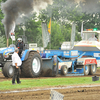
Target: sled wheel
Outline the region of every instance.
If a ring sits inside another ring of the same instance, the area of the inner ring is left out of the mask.
[[[93,64],[95,65],[91,65],[90,68],[90,75],[92,75],[96,73],[97,69],[97,65]]]
[[[61,68],[61,73],[62,75],[66,75],[68,73],[68,69],[66,65],[63,65]]]
[[[84,70],[84,74],[85,76],[89,74],[90,68],[90,66],[89,65],[85,65],[83,66]]]

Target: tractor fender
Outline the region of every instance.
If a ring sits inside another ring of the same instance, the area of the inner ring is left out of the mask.
[[[97,62],[96,58],[92,58],[94,57],[90,58],[92,57],[87,57],[83,58],[78,58],[77,61],[77,65],[86,65],[97,64]]]
[[[22,60],[23,61],[27,60],[28,57],[30,52],[37,52],[33,50],[25,50],[23,54],[22,55],[21,61]]]

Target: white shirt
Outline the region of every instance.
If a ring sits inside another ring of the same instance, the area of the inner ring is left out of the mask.
[[[17,66],[21,66],[22,62],[19,56],[15,51],[12,56],[12,64],[14,67],[16,62],[17,64]]]

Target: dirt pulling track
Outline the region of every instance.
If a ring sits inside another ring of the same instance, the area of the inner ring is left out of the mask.
[[[38,89],[38,88],[29,90],[28,92],[28,90],[22,91],[24,90],[12,91],[8,91],[8,94],[7,91],[6,91],[1,92],[0,90],[0,100],[50,100],[50,90],[53,88],[58,92],[64,95],[64,100],[100,100],[100,84],[95,84],[97,85],[88,85],[76,86],[56,87],[43,87]],[[3,81],[10,80],[12,79],[8,79],[3,76],[1,72],[0,74],[0,82]],[[94,74],[100,77],[100,69],[98,69],[96,74]],[[93,77],[91,76],[87,76],[88,77]],[[45,77],[40,77],[43,78],[47,78]],[[86,76],[82,76],[82,77],[86,77]],[[56,76],[55,78],[57,78]]]

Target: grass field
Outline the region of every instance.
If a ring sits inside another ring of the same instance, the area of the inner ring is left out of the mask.
[[[35,79],[31,78],[33,79],[23,79],[21,80],[21,84],[12,85],[11,82],[11,80],[0,82],[0,90],[6,90],[21,89],[31,88],[38,87],[43,87],[58,86],[64,86],[75,85],[90,84],[96,84],[100,83],[100,79],[99,81],[92,81],[92,77],[74,77],[72,78],[51,78],[43,79],[39,79],[33,78]]]
[[[64,86],[75,85],[90,84],[96,84],[100,83],[100,79],[99,81],[92,81],[92,77],[74,77],[68,78],[70,77],[66,78],[68,77],[64,78],[53,78],[39,79],[35,78],[29,79],[21,79],[21,84],[12,85],[11,80],[4,81],[0,82],[0,90],[7,90],[22,89],[30,88],[39,87],[43,87],[58,86]],[[0,70],[1,72],[1,68]]]

